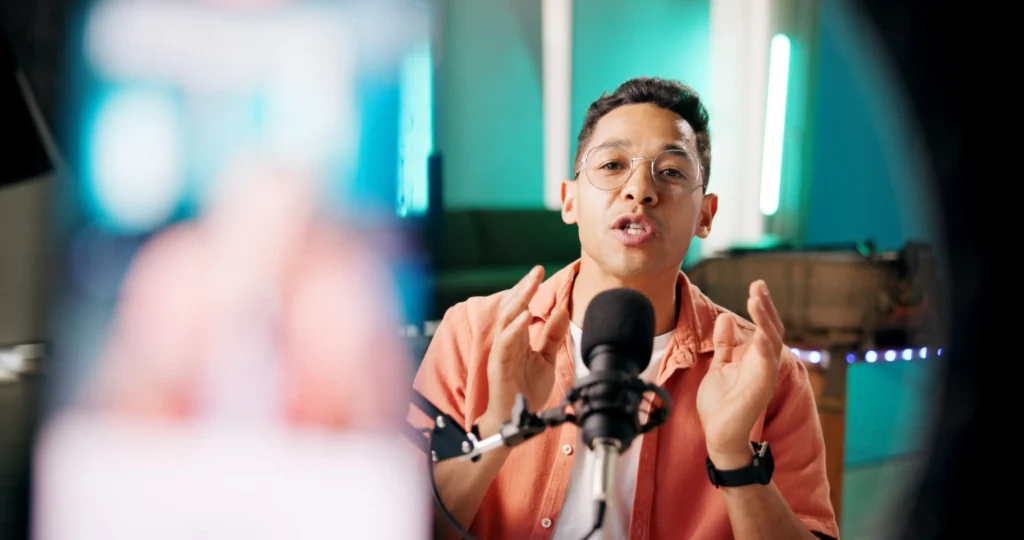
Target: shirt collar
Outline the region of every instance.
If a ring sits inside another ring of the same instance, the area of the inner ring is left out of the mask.
[[[713,334],[715,320],[722,309],[714,304],[680,271],[677,278],[679,295],[678,304],[679,313],[677,324],[671,341],[665,353],[665,361],[668,366],[674,364],[678,367],[690,367],[696,362],[696,356],[714,351]],[[529,309],[532,315],[546,321],[557,305],[567,309],[573,284],[581,265],[581,260],[578,259],[548,278],[540,286],[529,304]]]

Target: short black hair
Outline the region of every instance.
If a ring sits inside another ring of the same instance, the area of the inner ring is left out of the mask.
[[[620,85],[610,94],[605,93],[590,105],[585,116],[577,141],[577,152],[574,169],[578,169],[583,158],[580,154],[589,142],[596,125],[601,118],[616,108],[626,105],[649,103],[676,113],[690,124],[696,135],[696,144],[703,171],[703,189],[707,189],[711,171],[711,145],[709,127],[709,116],[697,91],[681,82],[654,77],[639,77],[628,80]]]

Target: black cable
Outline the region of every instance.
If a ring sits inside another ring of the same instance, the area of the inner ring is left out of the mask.
[[[599,530],[601,529],[606,508],[606,502],[602,500],[597,502],[596,505],[594,524],[589,533],[583,537],[583,540],[587,540]]]
[[[459,524],[456,518],[452,515],[443,502],[436,484],[434,470],[435,464],[432,458],[432,453],[428,452],[427,457],[429,477],[431,487],[434,500],[436,504],[449,523],[460,536],[464,540],[476,540],[476,538]]]

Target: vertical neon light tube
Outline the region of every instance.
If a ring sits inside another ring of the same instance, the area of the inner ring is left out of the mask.
[[[401,95],[400,170],[398,212],[398,216],[423,215],[428,211],[429,197],[428,159],[433,151],[433,129],[432,106],[433,64],[429,42],[420,45],[404,60],[401,70]]]
[[[542,82],[544,155],[544,203],[546,208],[554,211],[561,207],[560,188],[561,182],[569,176],[571,167],[570,160],[572,134],[570,128],[571,106],[573,4],[572,0],[542,0]]]
[[[788,37],[783,34],[777,34],[772,38],[770,53],[769,78],[768,84],[760,192],[760,210],[765,215],[770,216],[775,214],[779,205],[783,152],[791,45]]]

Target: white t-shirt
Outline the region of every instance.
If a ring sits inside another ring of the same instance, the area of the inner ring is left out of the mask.
[[[589,533],[593,525],[595,507],[591,498],[593,477],[594,455],[583,443],[581,430],[579,430],[576,448],[578,452],[575,457],[564,502],[555,526],[554,540],[579,540]],[[614,482],[615,499],[613,504],[614,510],[606,513],[601,531],[591,538],[627,538],[635,490],[642,436],[634,439],[626,453],[619,457]],[[655,338],[651,361],[639,376],[646,382],[653,382],[672,334],[668,332]],[[587,375],[589,371],[584,364],[581,351],[581,341],[582,329],[571,323],[570,328],[574,349],[575,374],[578,379]]]

